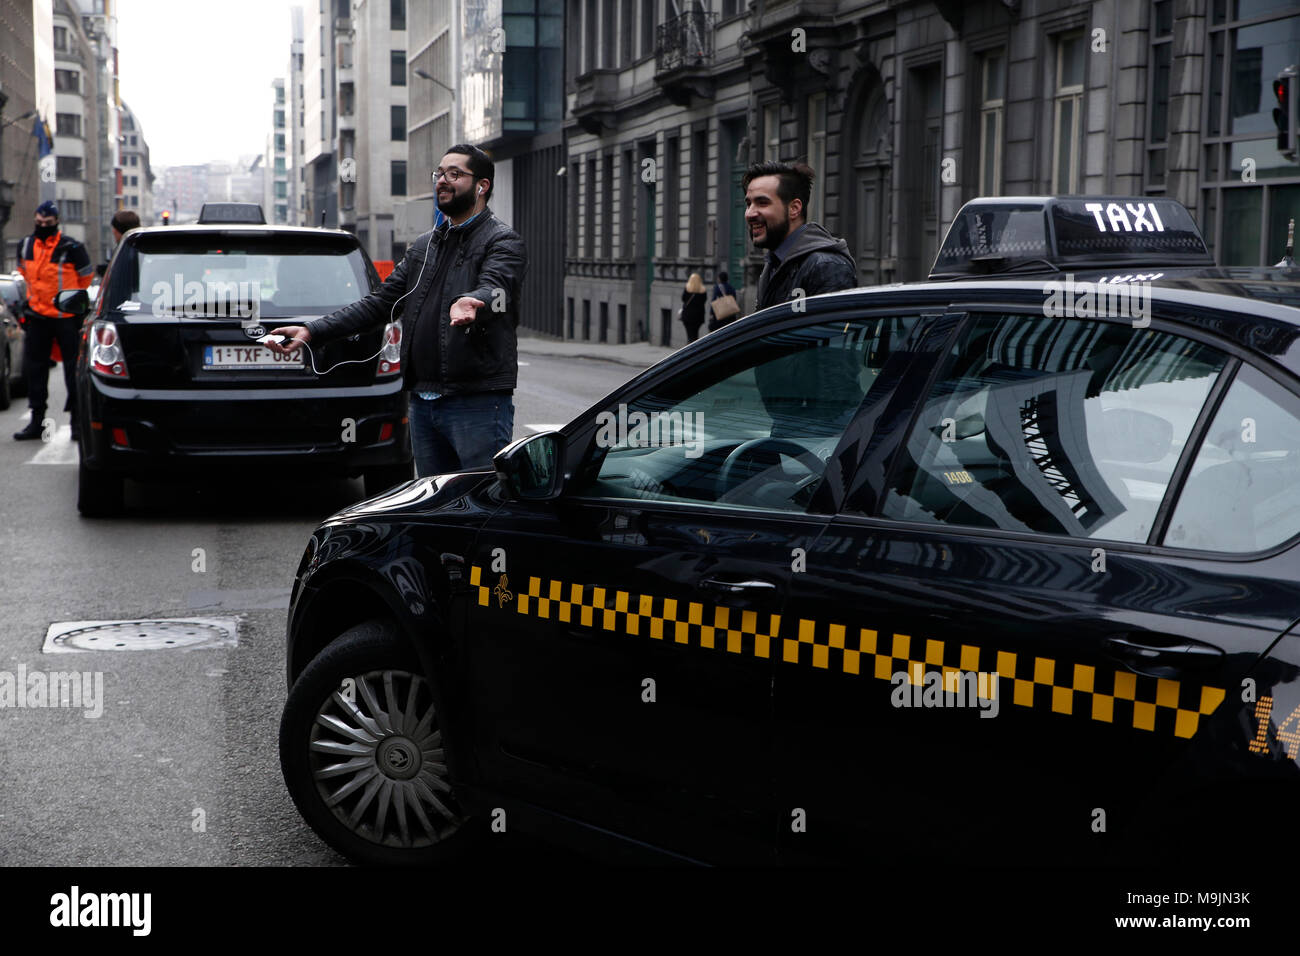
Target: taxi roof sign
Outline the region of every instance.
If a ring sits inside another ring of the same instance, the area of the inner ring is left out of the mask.
[[[979,198],[966,203],[958,213],[943,242],[930,274],[931,279],[1090,268],[1116,266],[1214,266],[1214,261],[1189,211],[1177,201],[1161,197],[1027,197]]]
[[[202,207],[197,222],[201,224],[266,224],[263,210],[260,204],[245,202],[205,202]]]

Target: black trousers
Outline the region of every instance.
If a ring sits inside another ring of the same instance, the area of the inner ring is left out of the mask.
[[[28,387],[28,403],[33,412],[33,420],[37,420],[47,409],[49,360],[53,342],[57,340],[62,354],[62,362],[68,397],[68,408],[75,409],[76,385],[75,379],[81,320],[74,316],[63,318],[34,317],[29,313],[24,328],[23,371]]]

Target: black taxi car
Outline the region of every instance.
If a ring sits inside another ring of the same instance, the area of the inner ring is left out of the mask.
[[[494,471],[419,479],[327,519],[312,536],[296,574],[286,636],[289,691],[279,736],[283,776],[302,815],[327,842],[358,862],[425,862],[449,858],[516,830],[539,832],[598,854],[709,862],[969,865],[1144,862],[1263,847],[1300,794],[1300,270],[1215,269],[1188,213],[1170,201],[1093,201],[1028,199],[962,210],[938,257],[934,281],[833,293],[772,308],[701,339],[633,379],[560,430],[520,439],[497,455]],[[1062,271],[1091,264],[1092,281]]]
[[[380,278],[356,237],[345,231],[268,225],[241,212],[242,204],[209,204],[197,224],[137,229],[125,236],[111,261],[92,312],[84,321],[77,374],[77,418],[80,434],[78,506],[84,516],[106,516],[123,510],[123,479],[170,479],[183,476],[232,474],[247,479],[277,471],[309,468],[313,475],[362,476],[370,496],[412,477],[412,459],[400,361],[401,321],[396,314],[386,328],[317,347],[306,357],[277,355],[258,341],[277,325],[330,312],[377,289]],[[91,309],[85,293],[66,292],[61,307],[83,315]]]

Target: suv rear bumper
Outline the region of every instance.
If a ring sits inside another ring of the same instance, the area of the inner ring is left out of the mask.
[[[373,385],[350,387],[203,389],[140,389],[109,385],[90,375],[82,379],[84,395],[78,398],[84,464],[96,470],[145,478],[160,474],[206,472],[278,466],[300,466],[324,475],[356,475],[366,468],[409,463],[412,457],[405,395],[400,379]]]

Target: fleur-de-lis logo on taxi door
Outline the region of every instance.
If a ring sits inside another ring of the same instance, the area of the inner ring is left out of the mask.
[[[513,600],[514,595],[508,588],[508,577],[503,573],[500,578],[499,583],[495,586],[494,591],[499,603],[499,607],[503,607],[506,602]]]

